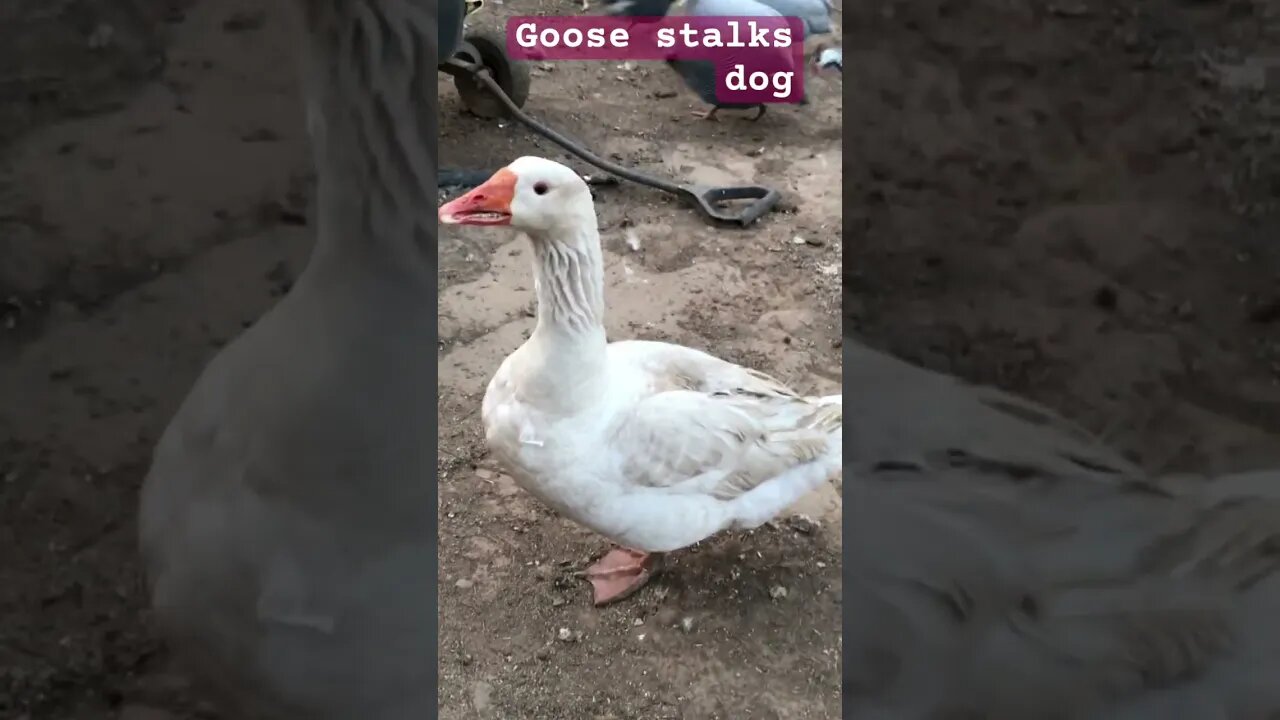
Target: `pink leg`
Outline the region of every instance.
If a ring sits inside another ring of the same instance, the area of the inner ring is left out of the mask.
[[[710,121],[716,121],[720,120],[717,116],[718,106],[714,106],[706,110],[700,111],[692,111],[691,113],[693,117],[703,120]]]
[[[581,574],[591,582],[594,592],[594,604],[598,607],[627,598],[646,584],[657,574],[659,555],[626,548],[619,547],[612,550]]]

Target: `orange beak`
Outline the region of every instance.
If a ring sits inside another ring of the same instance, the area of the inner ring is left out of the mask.
[[[511,221],[511,203],[515,194],[517,177],[510,169],[504,168],[497,171],[489,180],[465,194],[441,206],[438,210],[438,220],[442,224],[479,225],[483,226],[508,225]]]

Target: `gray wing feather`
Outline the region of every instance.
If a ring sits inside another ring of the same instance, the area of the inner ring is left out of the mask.
[[[1065,421],[1034,404],[901,363],[846,339],[844,398],[847,414],[844,562],[847,607],[845,685],[846,711],[857,717],[996,717],[1010,720],[1102,717],[1141,720],[1266,717],[1280,711],[1280,691],[1271,679],[1280,668],[1280,497],[1280,470],[1192,481],[1152,478]]]

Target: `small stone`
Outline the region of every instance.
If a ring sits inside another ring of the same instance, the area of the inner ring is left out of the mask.
[[[640,626],[644,624],[644,620],[641,618],[635,618],[633,621],[633,626]]]
[[[552,652],[552,646],[549,644],[542,646],[536,650],[534,654],[536,659],[543,661],[550,659]]]
[[[460,589],[469,589],[474,586],[474,582],[471,580],[466,578],[462,578],[455,582],[455,586]]]
[[[797,515],[787,519],[787,525],[794,531],[802,534],[809,535],[813,534],[818,529],[819,525],[815,520],[805,515]]]
[[[569,628],[563,627],[558,630],[557,639],[563,642],[572,642],[574,639],[574,634]]]
[[[553,599],[551,603],[553,607],[560,607],[566,604],[568,602],[563,598],[558,597]]]
[[[472,686],[472,704],[477,714],[484,716],[492,709],[492,697],[493,687],[489,682],[479,681]]]
[[[769,591],[770,597],[774,599],[782,599],[787,597],[788,593],[787,589],[783,586],[779,585],[774,585]]]
[[[680,626],[683,631],[687,633],[692,631],[694,624],[692,617],[685,616],[687,617],[682,618],[680,622]]]
[[[807,243],[807,241],[803,236],[797,235],[792,238],[792,243],[796,245],[803,245]]]

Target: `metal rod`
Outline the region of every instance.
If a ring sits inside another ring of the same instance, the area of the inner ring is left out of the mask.
[[[455,57],[445,62],[447,68],[472,75],[504,104],[513,116],[531,129],[549,139],[583,160],[610,173],[634,182],[678,195],[685,195],[689,193],[689,189],[671,182],[643,174],[601,158],[572,140],[539,122],[523,112],[506,94],[487,69],[480,65],[460,60]]]

